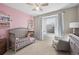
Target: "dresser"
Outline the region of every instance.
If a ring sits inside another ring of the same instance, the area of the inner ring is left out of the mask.
[[[79,55],[79,37],[73,34],[71,34],[69,35],[70,41],[69,40],[70,44],[70,48],[72,48],[70,50],[72,55]]]
[[[7,50],[7,42],[5,38],[1,38],[3,39],[0,39],[0,55],[4,54]]]

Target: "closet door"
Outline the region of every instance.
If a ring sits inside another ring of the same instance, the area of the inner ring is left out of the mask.
[[[46,37],[47,32],[46,27],[47,19],[42,19],[42,40],[46,38],[45,35]]]

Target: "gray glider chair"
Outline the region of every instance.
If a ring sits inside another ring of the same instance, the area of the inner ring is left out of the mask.
[[[26,46],[27,45],[31,44],[31,43],[35,42],[35,39],[33,38],[32,37],[31,41],[29,37],[27,37],[28,29],[26,28],[13,28],[15,29],[10,29],[9,33],[10,31],[10,45],[12,46],[10,46],[12,50],[16,51],[15,52],[20,49]]]
[[[55,39],[53,41],[53,46],[56,50],[61,51],[70,51],[69,38],[67,37],[55,37]]]

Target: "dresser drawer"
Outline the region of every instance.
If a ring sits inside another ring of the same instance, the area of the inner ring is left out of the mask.
[[[0,49],[0,55],[4,54],[6,52],[5,48],[1,48],[3,49]]]
[[[6,45],[7,47],[6,43],[6,40],[4,39],[0,39],[0,55],[4,54],[6,52],[7,48]]]

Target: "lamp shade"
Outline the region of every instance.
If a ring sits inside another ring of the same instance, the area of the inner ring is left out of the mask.
[[[79,28],[79,22],[73,22],[69,24],[69,27],[72,28]]]

